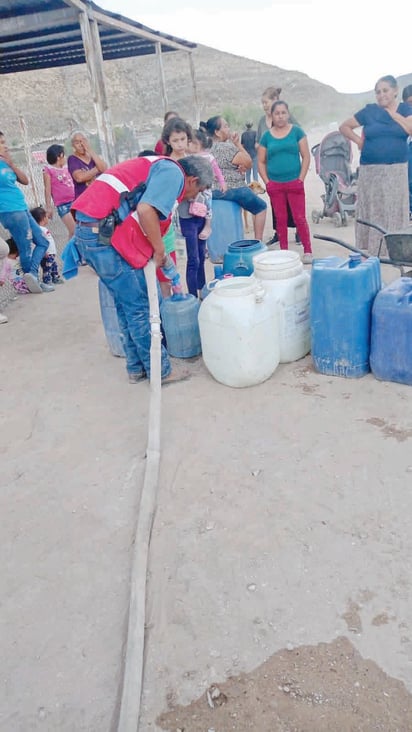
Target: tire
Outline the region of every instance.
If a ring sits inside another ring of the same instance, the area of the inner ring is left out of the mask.
[[[317,210],[312,210],[311,216],[312,220],[313,223],[318,224],[321,218],[321,213]]]
[[[332,217],[334,225],[338,228],[342,226],[342,217],[340,213],[341,212],[335,212]]]

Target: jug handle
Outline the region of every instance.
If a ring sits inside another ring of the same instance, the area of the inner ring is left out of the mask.
[[[214,278],[214,279],[208,282],[207,284],[207,288],[210,292],[211,291],[216,283],[220,281],[220,278]]]

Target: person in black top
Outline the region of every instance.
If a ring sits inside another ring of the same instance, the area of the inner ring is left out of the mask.
[[[246,131],[243,132],[241,136],[241,143],[252,159],[252,167],[246,171],[246,184],[250,184],[251,180],[258,181],[257,152],[256,144],[257,142],[257,135],[256,131],[252,129],[254,123],[248,122],[246,125]]]

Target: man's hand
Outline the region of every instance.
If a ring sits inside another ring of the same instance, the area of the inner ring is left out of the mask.
[[[153,256],[156,267],[161,267],[165,265],[166,261],[166,253],[163,247],[163,251],[154,251],[154,255]]]

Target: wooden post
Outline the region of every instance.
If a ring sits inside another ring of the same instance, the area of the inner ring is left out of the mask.
[[[197,129],[199,127],[200,121],[200,111],[198,97],[197,92],[197,88],[195,74],[195,69],[193,59],[192,52],[188,52],[190,71],[192,82],[193,95],[194,109],[194,117]]]
[[[164,113],[168,112],[168,100],[167,96],[165,80],[163,63],[161,47],[161,42],[156,42],[155,46],[156,50],[156,55],[158,62],[159,74],[163,104]]]
[[[88,8],[88,12],[80,11],[79,15],[79,19],[85,53],[85,57],[90,81],[99,137],[102,148],[102,156],[110,166],[116,162],[115,148],[105,85],[103,67],[103,59],[98,26],[97,22],[90,16],[91,10]]]

